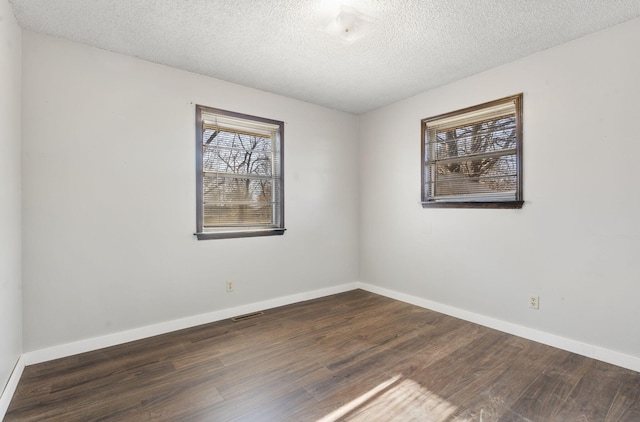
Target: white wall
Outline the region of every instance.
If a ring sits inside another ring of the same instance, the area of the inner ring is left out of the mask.
[[[640,271],[639,182],[635,157],[640,151],[635,123],[640,109],[640,53],[632,42],[640,37],[640,18],[355,118],[351,115],[30,32],[23,32],[22,160],[23,209],[24,350],[29,351],[170,320],[360,280],[364,282],[640,358],[640,337],[633,334],[640,312],[635,299],[640,293]],[[283,237],[195,241],[194,103],[285,121],[286,233]],[[420,119],[520,92],[524,92],[524,188],[526,204],[522,210],[422,209],[420,205]],[[19,325],[1,321],[2,334],[17,337],[10,362],[19,351]],[[533,311],[526,306],[528,294],[540,294],[541,310]],[[229,295],[223,290],[226,279],[234,280],[237,291]],[[19,77],[19,67],[6,79],[4,68],[0,84]],[[19,283],[10,284],[18,300],[10,302],[19,309]],[[14,216],[0,221],[19,221],[19,204],[14,202]],[[17,150],[20,130],[15,128],[11,137]],[[6,245],[19,253],[19,237]],[[243,264],[247,255],[255,258],[255,265]]]
[[[640,129],[640,48],[640,18],[626,23],[360,116],[361,178],[360,281],[633,356],[640,357],[640,337],[636,331],[640,315],[640,223]],[[420,203],[420,119],[514,94],[524,92],[524,208],[520,210],[456,209],[422,209]],[[528,294],[540,295],[540,311],[529,310],[527,306]]]
[[[23,93],[24,349],[28,351],[250,303],[357,281],[358,203],[357,120],[355,116],[128,57],[25,31],[23,35]],[[283,236],[257,238],[197,241],[192,234],[195,229],[195,103],[285,121],[285,219],[287,231]],[[234,280],[235,293],[225,293],[225,280]]]
[[[0,0],[0,219],[0,393],[1,393],[22,351],[22,321],[21,274],[21,207],[20,184],[20,101],[21,79],[21,31],[14,17],[9,3],[5,0]]]

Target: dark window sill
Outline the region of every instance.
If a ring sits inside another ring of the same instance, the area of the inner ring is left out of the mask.
[[[271,229],[258,229],[254,230],[232,231],[208,232],[202,232],[194,233],[198,240],[222,239],[231,238],[259,237],[264,236],[270,236],[283,235],[286,229],[282,228],[275,228]]]
[[[479,201],[461,202],[445,202],[441,201],[439,202],[433,201],[435,202],[422,202],[422,208],[480,208],[503,209],[519,209],[523,207],[524,201],[503,201],[483,202]]]

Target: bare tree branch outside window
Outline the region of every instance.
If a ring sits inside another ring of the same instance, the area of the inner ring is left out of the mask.
[[[205,200],[205,225],[227,225],[270,224],[272,217],[271,142],[269,138],[252,135],[206,129],[203,134],[205,139],[213,138],[210,143],[204,145],[203,158],[204,177],[203,190]]]

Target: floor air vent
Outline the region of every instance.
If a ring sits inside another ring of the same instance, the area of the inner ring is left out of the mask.
[[[254,312],[256,313],[252,313],[239,316],[232,318],[231,320],[235,322],[241,321],[257,317],[265,314],[263,313],[265,312]]]

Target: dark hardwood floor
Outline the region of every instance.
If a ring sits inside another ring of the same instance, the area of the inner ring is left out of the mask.
[[[266,311],[262,316],[238,322],[222,321],[80,355],[26,367],[4,421],[14,421],[337,421],[640,421],[640,374],[370,293],[358,290]]]

